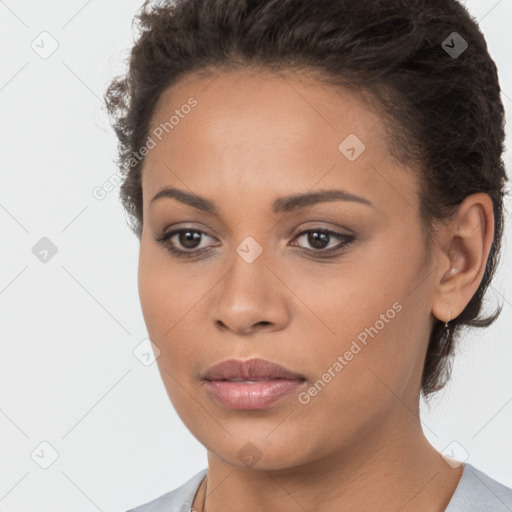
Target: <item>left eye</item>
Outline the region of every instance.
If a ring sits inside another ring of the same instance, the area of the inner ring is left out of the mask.
[[[305,238],[308,244],[312,247],[315,252],[322,252],[329,253],[340,249],[349,245],[354,238],[354,236],[323,229],[311,229],[306,231],[301,232],[296,238],[297,239]],[[339,242],[332,247],[325,250],[333,240]]]

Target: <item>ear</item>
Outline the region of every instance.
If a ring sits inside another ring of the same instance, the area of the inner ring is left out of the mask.
[[[494,234],[494,218],[492,201],[488,194],[482,193],[476,193],[465,198],[449,222],[437,232],[438,252],[434,299],[432,309],[433,316],[444,322],[454,319],[462,312],[471,299],[478,288],[483,277]]]

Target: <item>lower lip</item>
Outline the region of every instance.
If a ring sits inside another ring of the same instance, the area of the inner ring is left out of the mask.
[[[252,383],[227,381],[207,381],[207,387],[213,396],[223,405],[229,408],[236,409],[262,409],[269,406],[281,398],[295,391],[304,384],[304,380],[279,379],[269,380],[253,381]]]

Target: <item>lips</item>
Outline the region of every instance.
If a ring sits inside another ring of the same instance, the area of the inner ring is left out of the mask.
[[[299,380],[305,380],[304,376],[287,369],[281,365],[259,358],[255,358],[248,360],[240,360],[234,359],[226,360],[208,369],[203,378],[209,381],[251,381],[280,379]]]
[[[245,361],[232,359],[224,361],[210,368],[203,377],[210,395],[216,402],[226,408],[252,410],[266,408],[285,397],[295,392],[305,385],[305,377],[284,367],[266,360],[257,358]]]

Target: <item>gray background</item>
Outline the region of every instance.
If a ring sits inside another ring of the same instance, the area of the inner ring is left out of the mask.
[[[100,100],[110,79],[122,71],[133,39],[131,21],[142,0],[44,1],[0,0],[0,138],[2,151],[0,205],[2,260],[0,267],[0,510],[4,512],[53,511],[122,511],[153,498],[181,484],[206,465],[205,450],[180,422],[169,401],[155,365],[144,360],[147,334],[140,309],[137,287],[138,242],[128,228],[117,194],[115,165],[116,142]],[[452,383],[427,407],[422,403],[424,430],[436,449],[452,451],[507,485],[512,487],[512,375],[510,371],[512,312],[510,239],[512,220],[508,215],[501,267],[489,295],[491,306],[504,301],[503,314],[493,327],[467,337],[456,360]],[[512,111],[512,0],[491,1],[471,0],[466,3],[480,23],[499,68],[506,110]],[[58,251],[52,256],[51,247],[41,238],[47,237]],[[505,155],[510,174],[510,154]],[[103,198],[96,192],[101,186]]]

